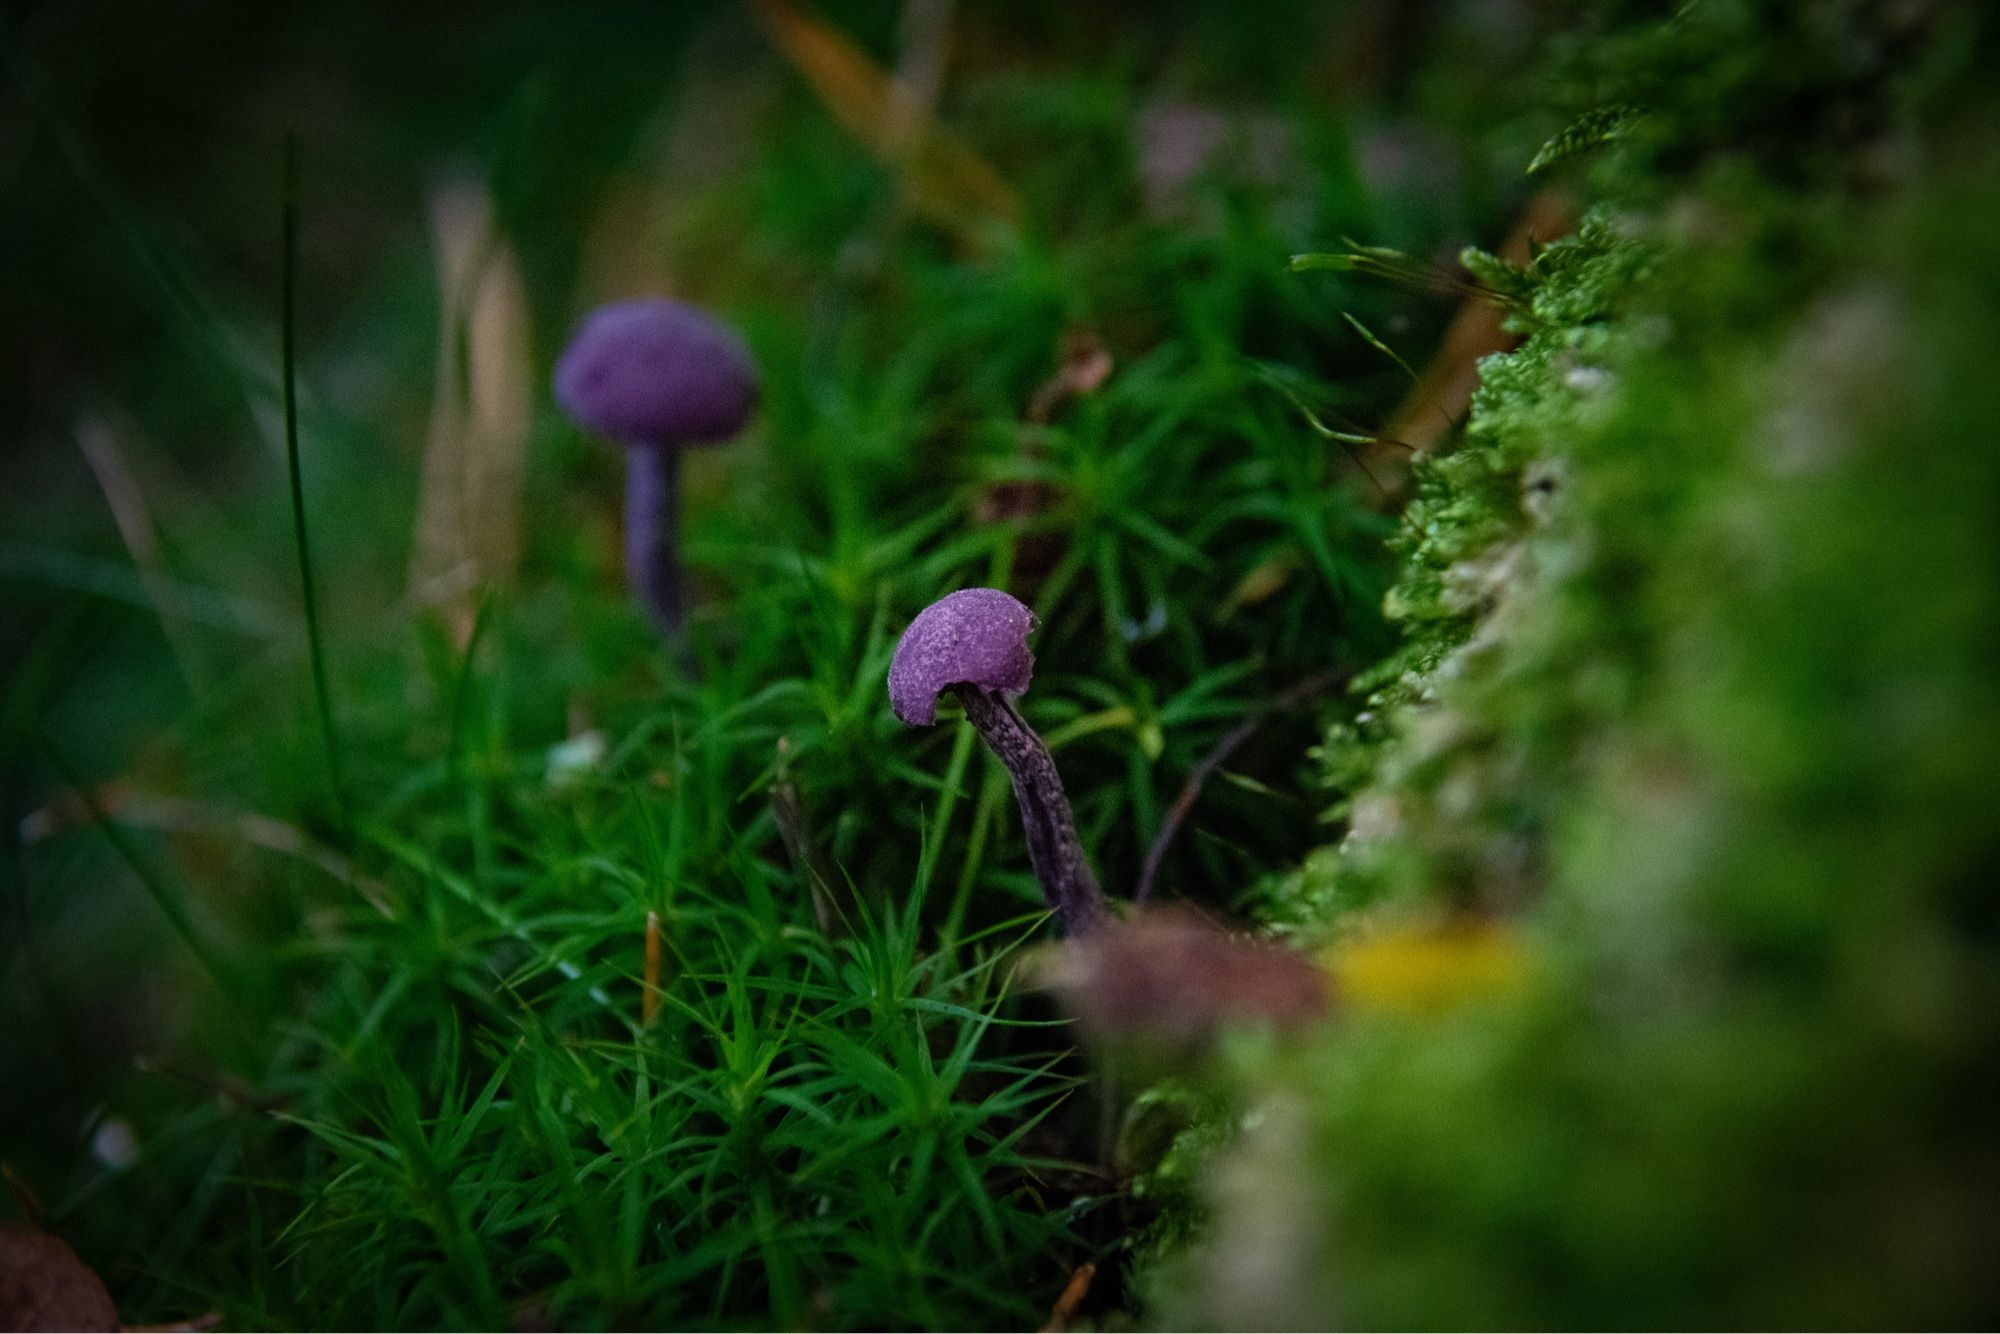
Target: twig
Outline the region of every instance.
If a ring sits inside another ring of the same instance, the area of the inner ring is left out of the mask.
[[[1148,851],[1134,894],[1135,903],[1144,905],[1149,899],[1161,864],[1178,829],[1190,813],[1209,778],[1242,746],[1269,717],[1326,692],[1345,678],[1343,673],[1328,671],[1315,674],[1293,684],[1225,734],[1192,770],[1169,810]]]
[[[646,919],[644,941],[644,968],[642,1002],[642,1027],[650,1028],[655,1020],[660,1003],[663,968],[663,947],[660,917],[658,911],[648,911]]]
[[[1041,1334],[1060,1334],[1067,1329],[1088,1292],[1095,1275],[1095,1263],[1086,1262],[1077,1267],[1053,1307],[1048,1320],[1041,1329]]]

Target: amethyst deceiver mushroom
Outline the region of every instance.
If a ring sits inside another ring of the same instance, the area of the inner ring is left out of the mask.
[[[1023,819],[1032,867],[1067,936],[1084,936],[1112,920],[1101,890],[1084,854],[1057,769],[1045,744],[1015,709],[1011,698],[1027,691],[1035,662],[1026,640],[1038,623],[1030,609],[1002,590],[975,587],[951,593],[925,609],[908,626],[897,645],[887,677],[893,712],[908,726],[932,725],[940,693],[951,692],[980,736],[1008,770]]]
[[[627,575],[634,592],[663,634],[672,637],[683,624],[685,604],[678,546],[680,453],[683,449],[720,443],[736,436],[757,404],[757,372],[744,343],[734,331],[694,306],[666,298],[639,298],[604,305],[587,314],[555,366],[553,390],[558,404],[581,426],[624,443],[628,456],[624,543]]]

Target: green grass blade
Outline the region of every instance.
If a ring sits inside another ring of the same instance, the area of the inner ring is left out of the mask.
[[[308,531],[301,467],[298,419],[296,357],[296,294],[298,266],[299,148],[296,131],[286,138],[282,208],[281,350],[282,401],[296,553],[301,576],[303,607],[316,706],[322,732],[335,819],[345,842],[351,842],[351,823],[347,809],[339,743],[330,698]]]

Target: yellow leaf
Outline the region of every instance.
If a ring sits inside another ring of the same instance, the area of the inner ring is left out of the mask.
[[[1405,924],[1378,929],[1335,944],[1326,950],[1321,959],[1335,981],[1338,1000],[1349,1005],[1420,1015],[1440,1014],[1477,1001],[1519,991],[1530,977],[1530,960],[1517,936],[1503,927],[1487,924],[1460,923],[1447,925]]]

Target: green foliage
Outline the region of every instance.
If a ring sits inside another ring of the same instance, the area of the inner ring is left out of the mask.
[[[613,6],[590,18],[532,9],[448,51],[396,51],[329,15],[315,69],[368,70],[330,129],[304,126],[297,271],[280,264],[278,157],[218,132],[216,153],[256,187],[240,197],[165,197],[109,167],[73,184],[107,137],[144,159],[150,121],[78,132],[23,168],[75,215],[37,204],[17,225],[130,238],[130,250],[54,267],[38,301],[133,307],[112,419],[164,541],[138,577],[86,474],[60,465],[8,500],[7,854],[13,932],[0,963],[0,1145],[135,1321],[218,1312],[230,1327],[1013,1326],[1039,1322],[1078,1262],[1104,1260],[1108,1298],[1127,1226],[1152,1211],[1095,1168],[1102,1114],[1064,1027],[1009,985],[1022,941],[1046,932],[1004,778],[963,725],[903,730],[882,694],[890,646],[911,614],[950,588],[1006,583],[1042,615],[1029,717],[1051,742],[1106,886],[1129,886],[1166,807],[1213,743],[1303,677],[1379,658],[1389,530],[1345,456],[1307,428],[1297,405],[1362,421],[1386,415],[1405,385],[1388,347],[1419,349],[1449,313],[1363,283],[1292,281],[1282,260],[1312,237],[1361,229],[1373,205],[1344,153],[1297,146],[1269,180],[1201,175],[1169,209],[1148,207],[1130,143],[1148,92],[1125,73],[966,69],[949,114],[1023,198],[1023,227],[970,256],[905,213],[896,178],[847,139],[734,10],[695,33]],[[616,456],[558,420],[538,385],[581,304],[595,220],[613,189],[662,194],[661,229],[616,251],[743,325],[766,377],[760,422],[742,443],[688,461],[695,681],[675,672],[619,587]],[[526,283],[537,376],[520,573],[483,593],[469,642],[405,584],[437,300],[409,186],[354,181],[354,156],[425,170],[470,144]],[[1219,903],[1300,857],[1314,837],[1297,726],[1277,720],[1212,789],[1165,867],[1164,888]],[[1109,382],[1037,422],[1026,411],[1072,327],[1094,332],[1116,363]],[[783,775],[842,926],[824,933],[772,807]],[[658,1016],[642,1019],[646,915],[659,914],[667,961]],[[455,82],[416,104],[376,107],[429,58]],[[739,157],[725,173],[680,172],[687,142],[712,133]],[[281,342],[296,355],[296,471],[285,447]],[[239,277],[176,241],[191,232],[256,258]],[[51,71],[47,123],[66,121],[62,52],[28,48]],[[218,964],[205,979],[148,899],[153,895]],[[1038,498],[1025,513],[991,518],[990,495],[1020,483]],[[76,406],[52,393],[37,426],[60,444]],[[214,84],[285,82],[217,54]],[[301,517],[310,533],[311,618],[299,614]],[[1317,140],[1341,144],[1348,127],[1306,106]],[[274,319],[285,278],[296,279],[297,325]]]
[[[2000,738],[2000,588],[1992,559],[2000,460],[1990,445],[1995,274],[1993,118],[1956,13],[1894,14],[1868,7],[1702,4],[1665,23],[1627,22],[1578,44],[1571,75],[1645,115],[1593,171],[1599,204],[1573,238],[1502,274],[1470,257],[1484,282],[1520,284],[1519,350],[1487,360],[1467,431],[1418,467],[1388,611],[1405,631],[1402,646],[1364,679],[1362,712],[1331,729],[1317,760],[1344,837],[1267,892],[1268,915],[1308,939],[1345,938],[1372,921],[1455,914],[1505,922],[1530,981],[1438,1017],[1363,1008],[1294,1049],[1226,1070],[1267,1122],[1216,1157],[1207,1238],[1154,1275],[1172,1321],[1436,1326],[1647,1327],[1985,1324],[2000,1307],[1987,1249],[1996,1229],[1986,1091],[2000,1078],[1991,1011],[2000,971],[1992,905],[2000,852],[1989,808]]]
[[[1637,108],[1627,105],[1617,105],[1586,112],[1540,148],[1528,165],[1527,173],[1534,174],[1579,155],[1629,136],[1641,114]]]
[[[1063,1087],[1045,1063],[978,1055],[992,1022],[994,959],[948,974],[939,955],[916,961],[910,920],[865,921],[850,943],[832,947],[781,926],[765,893],[684,896],[665,914],[673,960],[663,1012],[647,1029],[614,997],[637,990],[607,959],[638,926],[635,910],[550,908],[517,919],[515,966],[496,980],[482,966],[485,922],[441,904],[419,926],[398,915],[347,946],[291,1067],[272,1074],[280,1121],[303,1132],[309,1191],[299,1214],[273,1238],[210,1239],[267,1304],[243,1314],[250,1324],[290,1325],[502,1324],[519,1305],[559,1323],[734,1321],[766,1312],[780,1324],[957,1323],[1001,1312],[1031,1318],[1009,1257],[1043,1253],[1065,1239],[1061,1214],[1024,1199],[1052,1172],[1019,1146]],[[445,954],[442,978],[409,963],[435,951]]]

